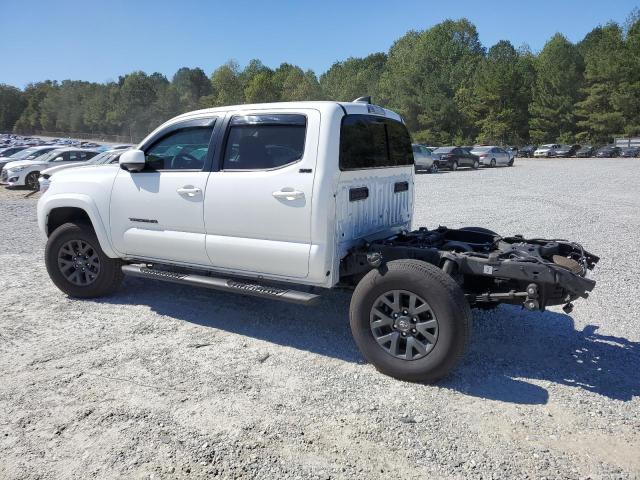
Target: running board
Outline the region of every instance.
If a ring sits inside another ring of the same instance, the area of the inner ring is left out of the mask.
[[[265,286],[236,280],[200,275],[158,270],[144,266],[138,265],[125,265],[121,267],[124,274],[136,277],[149,278],[185,285],[200,287],[230,292],[306,305],[310,305],[318,301],[320,296],[315,294],[269,286]]]

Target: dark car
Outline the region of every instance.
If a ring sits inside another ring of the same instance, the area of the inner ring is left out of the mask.
[[[595,155],[596,158],[610,158],[619,156],[621,151],[620,147],[609,145],[602,147],[598,149]]]
[[[552,149],[549,156],[558,157],[572,157],[581,146],[579,145],[564,145],[564,144],[557,148]]]
[[[581,147],[581,148],[577,150],[575,156],[579,158],[588,158],[593,156],[596,149],[595,147],[588,145],[586,145]]]
[[[634,157],[640,157],[640,147],[638,146],[634,146],[630,147],[622,148],[620,155],[621,157],[625,157],[629,158]]]
[[[453,146],[447,146],[445,147],[440,147],[433,151],[432,154],[434,161],[438,161],[438,167],[451,169],[453,171],[457,170],[460,167],[469,167],[476,169],[480,166],[479,157],[471,153],[467,150],[461,147]]]
[[[528,145],[519,149],[517,155],[519,157],[523,157],[528,158],[533,157],[533,153],[537,148],[537,146],[533,145]]]

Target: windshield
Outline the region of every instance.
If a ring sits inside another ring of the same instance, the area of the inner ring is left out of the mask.
[[[561,145],[560,148],[563,149],[570,149],[573,147],[570,145]]]
[[[551,148],[555,145],[553,144],[545,144],[540,147],[538,148]]]
[[[18,160],[26,158],[38,150],[35,148],[28,148],[26,149],[21,151],[14,154],[9,157],[13,160]]]
[[[482,152],[488,152],[490,151],[492,147],[475,147],[474,146],[473,151]]]
[[[452,150],[457,147],[439,147],[432,152],[436,154],[444,153],[448,153],[452,151]]]

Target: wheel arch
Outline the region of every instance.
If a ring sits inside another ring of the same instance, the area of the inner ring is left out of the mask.
[[[44,195],[38,204],[38,221],[40,229],[48,238],[54,230],[65,223],[72,222],[81,222],[88,223],[93,229],[102,249],[107,256],[112,258],[116,258],[120,257],[113,247],[107,230],[97,207],[92,199],[85,195],[61,196],[48,196]]]

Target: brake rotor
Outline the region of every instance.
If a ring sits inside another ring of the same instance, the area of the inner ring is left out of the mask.
[[[583,271],[583,267],[576,261],[570,258],[558,255],[553,255],[552,258],[553,263],[557,265],[570,271],[575,274],[581,274]]]

